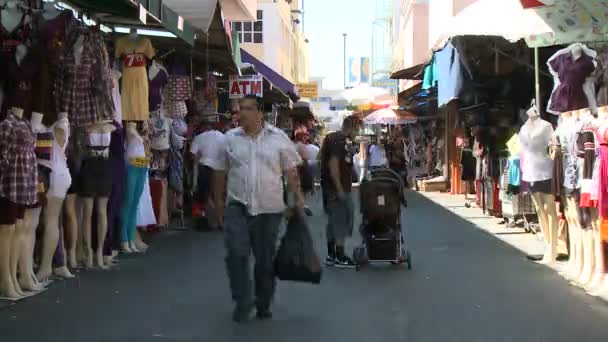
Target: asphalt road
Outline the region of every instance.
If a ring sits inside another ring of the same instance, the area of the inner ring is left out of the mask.
[[[86,342],[193,341],[327,342],[458,341],[551,341],[605,341],[608,337],[608,306],[570,286],[551,270],[527,261],[520,252],[479,230],[467,222],[416,194],[410,194],[405,219],[408,240],[413,257],[413,270],[389,266],[370,267],[360,271],[326,268],[322,284],[317,286],[289,283],[279,283],[273,321],[253,321],[239,327],[230,320],[232,307],[223,265],[222,234],[190,232],[170,234],[155,241],[146,256],[123,258],[118,269],[80,273],[77,280],[57,282],[45,293],[0,310],[0,341]],[[321,248],[325,218],[321,215],[312,218],[311,226]],[[319,201],[315,201],[314,211],[320,214]]]

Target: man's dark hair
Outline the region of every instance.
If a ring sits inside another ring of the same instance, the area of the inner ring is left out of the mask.
[[[260,97],[254,94],[248,94],[243,96],[240,100],[242,101],[247,99],[251,99],[256,101],[258,111],[262,112],[264,111],[264,107],[263,98]]]
[[[351,115],[344,118],[342,125],[342,129],[355,129],[357,124],[356,118]]]

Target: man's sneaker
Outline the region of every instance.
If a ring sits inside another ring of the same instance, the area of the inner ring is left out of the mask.
[[[262,320],[272,319],[272,313],[269,308],[265,307],[263,308],[258,306],[256,314],[257,319]]]
[[[253,311],[254,306],[252,305],[237,305],[234,310],[233,315],[233,320],[238,323],[241,323],[249,320]]]
[[[343,257],[338,257],[335,262],[335,266],[341,268],[354,268],[357,266],[356,265],[353,261],[353,260],[346,256],[341,256]]]
[[[325,260],[325,265],[328,266],[334,266],[336,263],[336,258],[332,256],[327,256]]]

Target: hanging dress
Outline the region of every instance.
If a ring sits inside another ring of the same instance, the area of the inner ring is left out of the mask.
[[[146,63],[148,59],[152,59],[155,55],[154,49],[149,39],[139,37],[134,39],[128,36],[117,39],[115,46],[115,55],[122,60],[123,72],[121,81],[122,119],[125,121],[144,121],[149,119],[149,91],[148,76],[146,70]]]

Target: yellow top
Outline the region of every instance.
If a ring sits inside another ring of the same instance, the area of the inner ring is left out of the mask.
[[[155,51],[149,38],[138,37],[137,39],[130,38],[129,36],[124,36],[117,39],[115,45],[115,57],[120,58],[125,55],[137,53],[143,53],[148,59],[152,59],[155,55]]]

